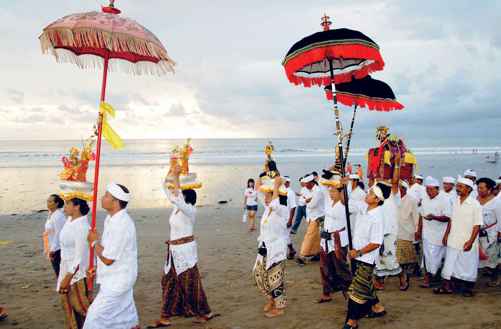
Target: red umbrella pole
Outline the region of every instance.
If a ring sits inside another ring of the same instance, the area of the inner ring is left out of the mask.
[[[101,150],[102,132],[102,128],[103,114],[99,111],[98,126],[98,134],[96,150],[96,155],[94,175],[93,198],[92,209],[92,213],[91,230],[95,230],[96,226],[97,208],[98,198],[97,200],[98,190],[99,177],[100,161]],[[104,63],[102,84],[100,102],[104,102],[105,100],[107,79],[108,69],[108,64],[109,60],[108,57],[104,57]],[[94,267],[94,248],[90,247],[90,251],[89,270],[92,270]],[[92,293],[93,287],[93,277],[88,279],[88,290]]]

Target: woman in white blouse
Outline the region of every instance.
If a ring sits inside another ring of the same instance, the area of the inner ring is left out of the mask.
[[[270,318],[282,315],[287,304],[285,285],[285,267],[287,252],[287,237],[288,233],[287,226],[288,217],[287,200],[287,196],[279,195],[279,188],[282,184],[282,180],[280,176],[276,176],[274,182],[273,192],[264,193],[265,208],[260,225],[260,234],[258,238],[258,253],[253,272],[255,281],[259,290],[263,293],[267,300],[264,308],[265,316]]]
[[[66,217],[62,209],[64,205],[64,201],[58,194],[53,194],[48,197],[47,202],[48,216],[45,223],[43,235],[44,247],[44,254],[50,261],[57,277],[59,274],[61,258],[60,243],[60,233],[66,221]]]
[[[247,212],[247,216],[249,223],[249,231],[252,232],[256,230],[256,226],[255,221],[256,215],[258,208],[258,201],[257,192],[255,188],[255,182],[253,178],[249,178],[247,183],[247,187],[244,193],[244,205]]]
[[[65,202],[64,211],[69,218],[60,233],[61,255],[61,265],[57,285],[57,289],[61,296],[61,300],[64,310],[66,323],[65,328],[70,329],[79,329],[83,327],[88,308],[90,304],[87,294],[86,279],[86,274],[88,269],[89,253],[89,246],[87,240],[87,235],[89,231],[89,226],[87,216],[89,209],[87,202],[81,199],[75,198]]]

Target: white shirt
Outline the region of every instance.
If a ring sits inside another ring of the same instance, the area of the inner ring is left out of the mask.
[[[294,191],[290,186],[287,190],[287,207],[289,211],[289,215],[290,214],[290,210],[295,208],[297,207],[296,196],[295,192]],[[288,219],[288,216],[287,217]]]
[[[49,252],[53,252],[57,251],[61,249],[60,244],[60,233],[66,221],[66,217],[61,209],[56,209],[55,211],[49,214],[45,224],[45,232],[47,233],[49,245]]]
[[[331,199],[329,198],[330,202],[329,206],[325,209],[325,213],[324,230],[327,232],[332,233],[336,231],[342,231],[339,232],[341,247],[346,247],[348,244],[347,221],[346,219],[345,206],[339,201],[333,205]],[[325,239],[321,239],[321,245],[322,249],[328,253],[331,251],[335,250],[335,244],[333,238],[330,240],[328,240],[327,247],[326,251],[325,244]]]
[[[253,188],[247,188],[244,193],[244,195],[246,199],[246,205],[249,206],[254,206],[258,205],[258,196],[257,191]]]
[[[398,233],[397,238],[401,240],[410,241],[414,241],[417,227],[419,219],[419,215],[417,207],[417,202],[413,197],[406,194],[401,200],[398,206]]]
[[[306,206],[306,201],[304,201],[310,197],[311,197],[311,193],[306,187],[302,187],[300,191],[299,196],[297,200],[297,205],[300,206]]]
[[[355,250],[359,250],[371,243],[382,245],[384,237],[384,221],[381,207],[378,207],[371,210],[360,213],[357,217],[357,221],[355,227],[353,239],[353,247]],[[356,259],[370,265],[374,265],[379,253],[379,248],[376,249],[357,258]]]
[[[104,249],[102,255],[106,258],[115,261],[110,265],[105,265],[98,256],[97,260],[97,283],[101,285],[101,289],[105,289],[117,293],[124,293],[132,289],[136,281],[138,268],[137,259],[137,246],[135,223],[124,208],[112,216],[108,215],[104,222],[104,228],[101,241],[101,244]]]
[[[427,196],[422,200],[421,211],[423,229],[422,234],[422,238],[426,240],[435,245],[442,245],[442,241],[447,227],[447,223],[434,220],[427,220],[423,217],[431,214],[437,216],[444,216],[451,217],[452,212],[452,208],[450,203],[448,199],[444,195],[439,193],[435,198],[431,199]]]
[[[447,192],[443,190],[440,191],[440,193],[447,197],[451,204],[451,208],[455,201],[458,196],[456,191],[453,189],[449,192]]]
[[[366,196],[366,192],[361,189],[361,188],[357,186],[354,190],[352,190],[349,196],[350,200],[357,201],[364,201]]]
[[[455,201],[451,219],[451,227],[447,242],[447,246],[456,249],[463,250],[464,245],[471,237],[474,226],[483,224],[482,213],[482,209],[478,201],[469,196],[461,205],[459,196]],[[473,248],[477,248],[478,244],[478,236],[473,245]]]
[[[170,240],[175,240],[186,237],[192,236],[194,231],[194,226],[196,219],[196,207],[185,202],[181,192],[175,197],[169,190],[165,190],[167,196],[169,200],[173,205],[173,209],[169,219],[170,231]],[[179,275],[196,265],[198,261],[197,248],[196,240],[188,243],[169,246],[170,255],[175,267],[176,274]],[[171,266],[171,262],[166,260],[164,267],[165,274],[169,273]]]
[[[486,229],[489,244],[497,241],[497,233],[499,225],[501,221],[501,199],[494,198],[489,201],[483,205],[481,205],[482,208],[483,222],[482,228],[490,227]]]
[[[324,216],[324,211],[325,203],[324,194],[319,186],[316,185],[310,190],[311,194],[311,200],[307,203],[306,214],[307,220],[310,221],[318,219],[320,217]]]
[[[88,221],[87,216],[83,216],[74,220],[68,219],[60,233],[61,257],[61,264],[60,271],[57,283],[57,290],[59,290],[60,284],[66,275],[75,273],[71,281],[72,284],[86,277],[86,273],[88,269],[89,255],[89,247],[87,237],[90,227]]]
[[[416,200],[417,200],[418,204],[427,196],[426,192],[426,188],[424,186],[417,183],[415,183],[409,188],[408,193],[410,195]]]
[[[287,208],[279,203],[279,198],[273,199],[267,207],[265,204],[265,208],[260,225],[260,234],[258,238],[258,246],[265,245],[267,249],[266,266],[267,270],[272,265],[286,259],[287,245],[287,234],[288,236],[287,223],[288,219]]]
[[[398,231],[398,206],[400,202],[400,193],[398,192],[395,194],[390,192],[390,196],[385,200],[383,205],[381,206],[384,220],[384,234],[386,235],[390,234],[397,235]]]

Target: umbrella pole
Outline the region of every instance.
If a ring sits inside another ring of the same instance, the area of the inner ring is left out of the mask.
[[[96,155],[94,175],[93,198],[92,209],[92,213],[91,230],[95,231],[96,227],[97,207],[98,200],[97,200],[99,180],[100,159],[101,151],[102,132],[102,128],[103,114],[99,111],[98,124],[98,132],[96,150]],[[104,102],[105,100],[107,80],[109,59],[109,58],[105,56],[104,61],[103,74],[101,92],[100,102]],[[94,248],[90,246],[89,272],[94,268]],[[94,276],[90,276],[87,281],[87,285],[90,295],[93,290]]]
[[[352,118],[351,122],[350,131],[348,137],[347,145],[346,150],[346,155],[344,161],[344,166],[346,167],[348,157],[349,153],[352,136],[352,133],[354,125],[356,114],[357,109],[357,105],[355,104]]]
[[[342,130],[341,126],[339,110],[337,104],[337,99],[334,78],[333,61],[329,60],[331,83],[333,94],[334,111],[336,120],[336,133],[338,140],[338,147],[341,166],[341,175],[344,179],[345,175],[345,170],[343,153],[342,136]],[[348,236],[349,250],[353,249],[352,240],[352,235],[350,219],[349,207],[348,203],[349,201],[347,187],[346,185],[343,185],[343,193],[345,201],[345,211],[347,222],[347,230]],[[352,270],[353,272],[353,265]]]

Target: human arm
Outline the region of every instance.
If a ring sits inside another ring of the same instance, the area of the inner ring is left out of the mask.
[[[105,265],[109,266],[113,264],[114,263],[114,259],[112,259],[108,258],[103,255],[104,249],[104,248],[101,244],[100,245],[98,232],[95,230],[89,230],[88,234],[87,239],[91,247],[93,247],[96,255]]]
[[[451,225],[451,221],[447,222],[447,227],[443,237],[442,244],[445,246],[447,246],[448,239],[449,233],[450,235]]]
[[[400,172],[401,156],[400,151],[396,151],[398,152],[394,155],[394,167],[393,176],[391,182],[391,186],[392,184],[391,190],[392,194],[397,194],[399,191]]]

